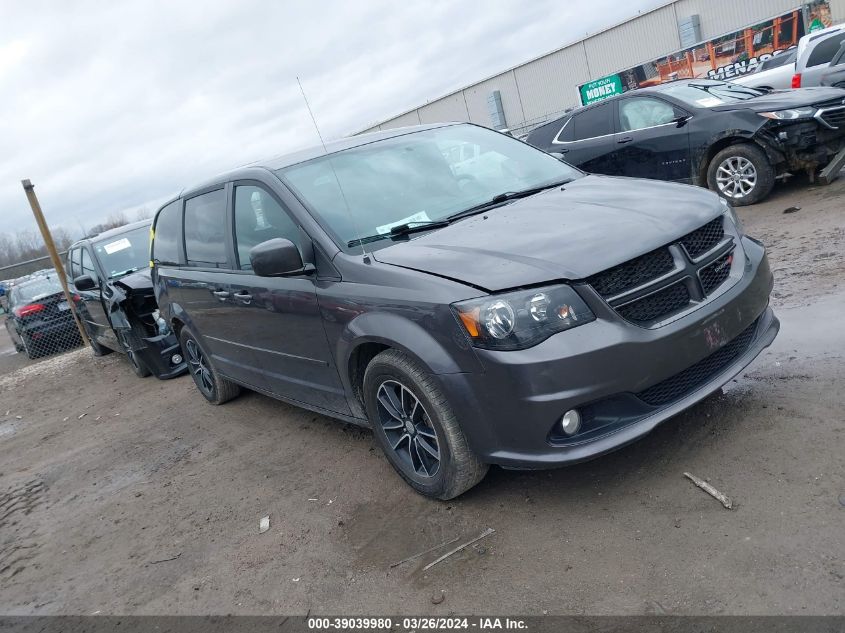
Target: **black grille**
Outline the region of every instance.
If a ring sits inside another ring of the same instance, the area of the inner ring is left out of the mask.
[[[842,109],[828,111],[823,113],[821,118],[831,127],[838,128],[845,126],[845,107],[841,108]]]
[[[650,405],[656,406],[668,404],[684,396],[704,383],[728,365],[748,348],[754,337],[757,325],[757,320],[727,344],[709,356],[683,371],[637,394],[640,399]]]
[[[722,284],[727,279],[730,274],[733,255],[729,253],[716,260],[711,264],[701,269],[699,273],[703,290],[706,295],[708,295]]]
[[[648,323],[662,316],[684,309],[690,303],[690,295],[684,283],[679,283],[626,305],[621,306],[616,310],[627,320],[637,323]]]
[[[681,243],[690,257],[695,258],[715,247],[724,237],[723,219],[719,217],[681,238]]]
[[[606,298],[632,288],[656,278],[674,269],[674,261],[668,248],[664,247],[645,254],[597,274],[587,280],[599,294]]]

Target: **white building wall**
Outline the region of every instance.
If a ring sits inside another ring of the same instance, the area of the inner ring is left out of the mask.
[[[467,120],[467,108],[462,91],[442,98],[418,108],[419,117],[422,123],[434,123],[446,121]]]
[[[584,46],[580,43],[557,51],[518,67],[513,71],[520,94],[526,121],[531,121],[563,110],[579,103],[577,86],[589,80],[590,75]]]
[[[673,52],[681,48],[677,22],[672,4],[643,15],[584,40],[585,47],[591,78],[595,79],[651,60],[664,54]],[[711,3],[718,4],[723,1]]]
[[[487,99],[494,90],[500,90],[505,119],[509,126],[513,122],[520,122],[524,120],[520,96],[512,71],[507,72],[468,87],[463,90],[469,113],[469,121],[489,126],[491,120]]]
[[[469,86],[418,108],[368,128],[365,132],[417,124],[445,121],[464,120],[486,125],[491,124],[486,101],[493,90],[500,90],[508,127],[516,127],[525,122],[537,122],[579,104],[578,86],[592,79],[596,79],[672,53],[681,48],[677,20],[696,14],[700,16],[703,41],[759,22],[801,6],[802,0],[676,0],[606,30]],[[845,0],[829,0],[833,22],[845,22]]]

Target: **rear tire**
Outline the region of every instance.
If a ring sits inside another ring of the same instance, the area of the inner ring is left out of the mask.
[[[397,350],[387,350],[375,356],[366,369],[363,384],[363,391],[367,413],[376,439],[388,460],[401,477],[418,492],[426,496],[444,500],[456,497],[477,484],[484,478],[488,468],[471,450],[454,413],[434,378],[407,355]]]
[[[775,171],[764,152],[757,146],[746,143],[739,143],[724,148],[715,155],[708,166],[707,181],[708,187],[735,206],[743,206],[757,203],[766,197],[773,189],[775,178]]]
[[[179,337],[184,357],[187,362],[189,371],[198,389],[208,402],[215,405],[220,405],[234,398],[241,393],[241,386],[221,376],[210,362],[210,356],[187,327],[183,327],[179,333]]]

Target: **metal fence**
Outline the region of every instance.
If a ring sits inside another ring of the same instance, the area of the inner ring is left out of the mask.
[[[70,302],[66,298],[55,270],[45,269],[16,279],[14,284],[4,288],[4,295],[0,301],[4,313],[2,317],[5,322],[5,334],[9,339],[10,347],[32,359],[46,356],[77,347],[82,344],[81,336],[74,320],[72,302],[78,300],[77,296],[73,296]]]

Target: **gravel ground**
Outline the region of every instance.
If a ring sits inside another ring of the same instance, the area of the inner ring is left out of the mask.
[[[845,180],[824,189],[797,179],[780,185],[766,203],[739,210],[749,233],[766,241],[777,280],[773,303],[784,326],[774,345],[725,389],[627,448],[589,463],[549,472],[512,472],[494,468],[481,485],[449,504],[426,500],[405,487],[376,448],[368,432],[250,393],[218,409],[204,403],[188,377],[166,382],[137,379],[119,355],[94,359],[86,349],[31,363],[9,351],[3,327],[0,338],[0,614],[404,613],[701,614],[844,614],[845,461],[843,457],[845,257]],[[422,570],[442,549],[393,568],[391,563],[457,537],[469,539],[489,527],[497,532],[428,571]],[[736,509],[728,510],[682,477],[685,470],[700,476],[734,498]],[[269,514],[270,530],[259,535],[259,519]]]

